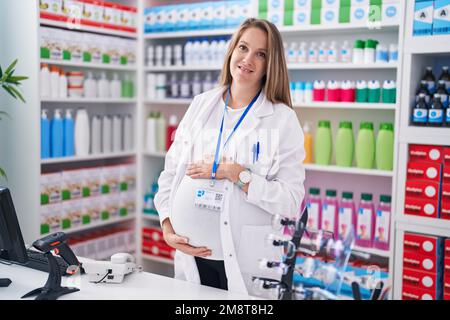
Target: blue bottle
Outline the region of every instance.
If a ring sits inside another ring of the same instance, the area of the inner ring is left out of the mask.
[[[44,108],[41,112],[41,159],[51,158],[50,157],[50,121],[48,117],[48,110]]]
[[[56,157],[63,157],[64,153],[63,147],[64,135],[63,125],[63,121],[60,109],[55,109],[54,116],[51,122],[50,128],[51,144],[51,157],[55,158]]]
[[[75,155],[74,138],[74,120],[71,109],[67,109],[65,113],[65,116],[63,124],[64,130],[64,140],[63,144],[64,152],[64,156],[66,157]]]
[[[444,110],[441,102],[441,98],[439,94],[435,93],[434,98],[429,110],[428,119],[428,125],[431,126],[436,126],[438,127],[443,125],[444,123]]]

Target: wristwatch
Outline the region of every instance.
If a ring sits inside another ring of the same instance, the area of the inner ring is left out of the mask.
[[[249,169],[245,169],[239,173],[238,180],[236,183],[238,186],[238,187],[242,189],[243,188],[245,184],[250,183],[252,177],[251,172]]]

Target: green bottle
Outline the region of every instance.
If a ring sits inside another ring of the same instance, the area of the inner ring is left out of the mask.
[[[318,127],[316,131],[316,136],[314,146],[314,151],[315,163],[321,165],[330,165],[331,161],[332,151],[332,141],[331,126],[330,121],[326,120],[322,120],[318,122]]]
[[[378,133],[376,143],[376,163],[377,169],[382,170],[386,170],[393,171],[394,142],[394,127],[392,123],[381,123],[379,132]]]
[[[369,122],[362,122],[360,125],[360,129],[358,134],[356,146],[356,164],[358,168],[365,169],[371,169],[374,167],[375,155],[375,138],[373,128],[373,123]]]
[[[352,127],[352,123],[347,121],[342,121],[344,122],[340,122],[339,127],[336,138],[335,153],[336,151],[336,165],[344,167],[351,167],[353,162],[354,150],[354,137]]]

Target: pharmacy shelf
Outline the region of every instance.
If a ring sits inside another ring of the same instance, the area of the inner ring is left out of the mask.
[[[144,156],[154,158],[162,158],[164,159],[167,153],[168,152],[151,152],[145,151],[144,154]]]
[[[353,249],[358,251],[367,253],[371,255],[371,256],[375,256],[387,258],[390,258],[390,252],[385,250],[382,250],[374,248],[368,248],[356,246],[354,246]]]
[[[422,217],[410,215],[400,214],[396,219],[396,224],[398,228],[404,231],[418,233],[433,235],[444,237],[450,237],[450,220],[432,218]]]
[[[222,66],[211,66],[205,65],[207,66],[201,65],[203,66],[167,66],[151,67],[147,67],[146,66],[145,71],[150,72],[162,72],[193,71],[220,71],[222,68]]]
[[[160,222],[159,216],[154,214],[152,214],[142,213],[142,216],[144,220],[159,222]]]
[[[174,263],[173,259],[166,258],[160,257],[155,256],[143,253],[142,254],[142,258],[147,260],[159,262],[164,263],[171,265],[175,264]]]
[[[41,102],[46,103],[74,103],[95,104],[121,104],[136,103],[138,99],[130,98],[77,98],[52,99],[46,98],[41,100]]]
[[[77,62],[62,60],[45,59],[41,59],[40,62],[42,63],[46,63],[51,65],[64,66],[73,67],[88,68],[108,70],[129,71],[136,71],[137,67],[136,66],[132,66],[114,65],[101,63],[81,62]]]
[[[130,215],[132,216],[120,217],[111,219],[93,224],[90,224],[82,226],[66,229],[59,230],[67,234],[71,234],[79,232],[98,228],[118,223],[133,221],[135,220],[135,215]]]
[[[223,29],[197,30],[176,31],[170,32],[166,32],[144,33],[144,39],[162,39],[181,38],[196,37],[213,36],[228,35],[232,35],[235,30],[235,26],[231,28]]]
[[[398,109],[398,105],[396,104],[369,103],[360,103],[338,102],[311,102],[309,103],[300,103],[294,104],[293,108],[309,108],[313,109],[317,108],[330,109],[342,109],[363,110],[394,110]]]
[[[137,33],[103,28],[87,26],[86,25],[78,24],[71,23],[67,21],[57,21],[45,19],[41,18],[39,21],[41,26],[48,26],[62,28],[72,31],[80,31],[89,32],[107,35],[114,36],[131,38],[136,39],[137,37]]]
[[[288,70],[351,70],[360,69],[358,70],[374,69],[378,70],[383,69],[394,69],[394,70],[398,68],[398,63],[379,63],[365,64],[343,63],[298,63],[294,64],[292,63],[287,65]]]
[[[405,40],[405,45],[404,49],[405,53],[418,54],[437,54],[444,53],[448,54],[450,51],[450,35],[436,35],[434,36],[422,36],[410,37]]]
[[[169,98],[165,99],[147,99],[143,102],[147,104],[162,105],[189,105],[192,101],[193,98],[179,98],[181,99],[173,98]]]
[[[341,167],[333,165],[327,166],[323,165],[309,164],[304,164],[305,170],[308,171],[313,171],[333,173],[342,174],[361,175],[370,176],[389,177],[389,178],[393,177],[393,171],[388,171],[372,169],[362,169],[351,167],[350,168],[346,167]]]
[[[66,157],[60,158],[53,158],[40,160],[42,165],[53,164],[68,163],[72,162],[91,161],[107,159],[119,158],[126,157],[132,157],[136,155],[136,152],[121,152],[117,153],[113,153],[93,155],[83,156]]]
[[[440,145],[446,146],[450,146],[450,128],[443,127],[439,128],[427,127],[419,127],[409,126],[405,128],[401,128],[400,137],[400,143],[417,144]]]

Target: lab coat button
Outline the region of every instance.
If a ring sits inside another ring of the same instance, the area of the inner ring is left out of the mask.
[[[228,187],[225,187],[225,190],[228,191]]]
[[[228,222],[226,221],[225,220],[224,225],[228,225]]]
[[[233,257],[233,255],[231,254],[229,254],[229,257]]]

